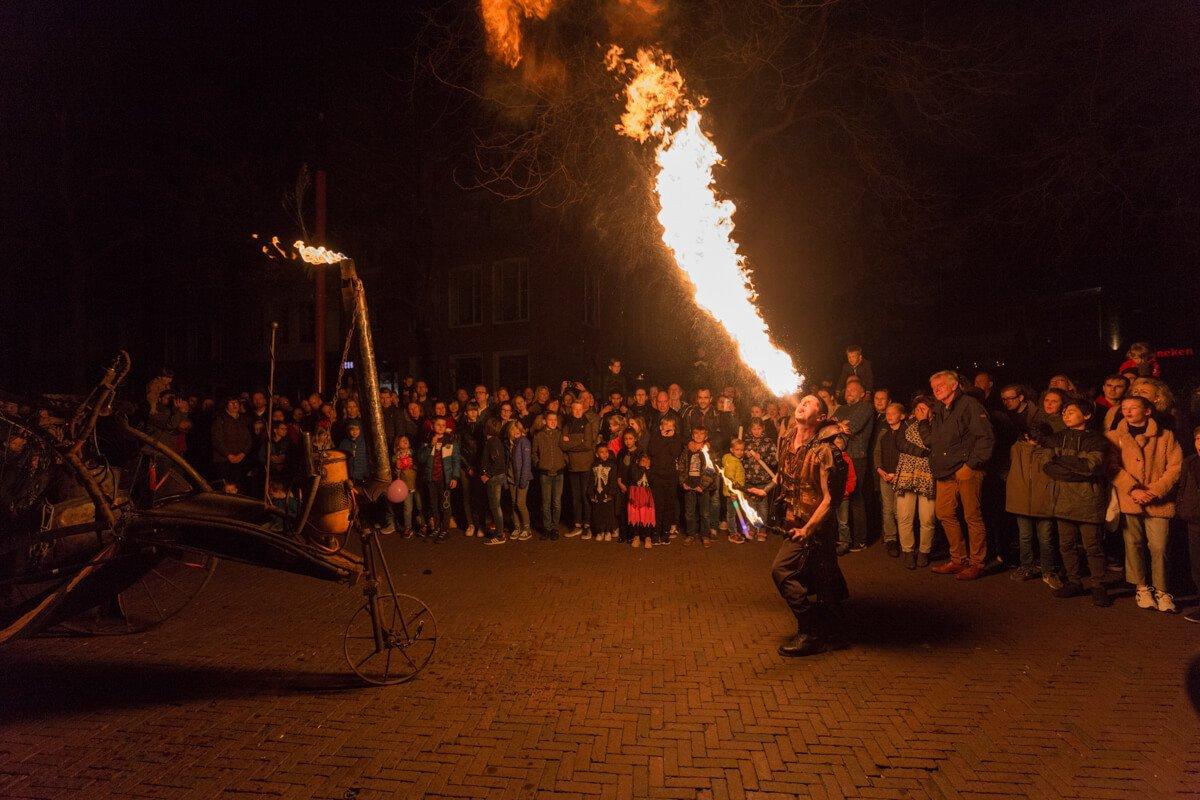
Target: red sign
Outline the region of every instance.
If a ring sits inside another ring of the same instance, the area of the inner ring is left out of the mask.
[[[1193,357],[1195,354],[1194,348],[1190,347],[1184,348],[1171,348],[1156,351],[1156,357],[1160,359],[1166,358],[1185,357]]]

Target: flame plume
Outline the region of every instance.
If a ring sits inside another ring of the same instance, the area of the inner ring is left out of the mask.
[[[347,256],[338,252],[331,251],[322,246],[315,247],[306,244],[302,241],[296,241],[293,246],[299,254],[302,260],[306,263],[314,265],[334,264],[347,260]]]
[[[522,39],[521,20],[533,18],[544,20],[548,17],[553,8],[555,0],[480,0],[480,11],[485,27],[489,52],[495,59],[514,69],[522,59]]]
[[[626,58],[620,47],[612,46],[604,58],[609,71],[630,77],[625,91],[626,107],[616,131],[642,142],[656,140],[657,175],[655,186],[660,205],[658,219],[663,227],[662,239],[693,286],[697,303],[721,324],[733,341],[742,360],[773,394],[782,396],[798,390],[802,381],[790,357],[771,342],[767,326],[754,302],[756,297],[745,261],[732,238],[734,203],[716,198],[713,169],[722,159],[718,149],[701,127],[702,98],[692,102],[685,93],[683,77],[675,68],[671,57],[656,49],[639,49],[635,58]]]

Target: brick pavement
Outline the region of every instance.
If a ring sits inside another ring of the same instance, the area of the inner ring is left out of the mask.
[[[789,617],[768,579],[771,544],[642,550],[580,540],[514,543],[496,549],[456,537],[444,543],[388,541],[403,587],[426,600],[438,616],[441,638],[435,661],[414,684],[383,688],[355,688],[340,657],[340,632],[359,598],[351,589],[225,563],[200,600],[160,630],[130,638],[29,640],[0,651],[0,798],[100,797],[467,798],[895,798],[1200,798],[1200,733],[1189,695],[1200,696],[1200,626],[1138,609],[1126,598],[1110,610],[1094,609],[1086,598],[1056,602],[1041,583],[1019,584],[997,577],[966,585],[923,572],[907,573],[877,547],[843,560],[853,593],[854,647],[814,659],[785,662],[773,650],[789,629]]]

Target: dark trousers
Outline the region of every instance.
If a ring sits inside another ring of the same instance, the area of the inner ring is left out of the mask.
[[[870,478],[866,473],[869,461],[865,458],[852,458],[857,484],[854,492],[848,498],[844,498],[838,511],[839,542],[847,546],[856,543],[868,544],[869,536],[865,494],[870,490]]]
[[[449,519],[451,514],[449,490],[444,482],[428,481],[426,485],[426,494],[428,513],[428,521],[431,528],[436,531],[445,531],[448,527]]]
[[[1188,546],[1192,580],[1198,592],[1200,590],[1200,522],[1187,522]]]
[[[811,626],[815,618],[812,612],[812,605],[838,606],[847,598],[848,590],[837,559],[834,518],[830,517],[805,540],[786,539],[775,557],[771,573],[777,589],[796,618],[801,633],[815,633]]]
[[[486,527],[486,495],[484,486],[477,475],[473,476],[463,471],[459,486],[459,491],[461,495],[465,524],[482,528]]]
[[[655,541],[667,541],[671,526],[677,525],[679,517],[677,480],[673,477],[651,475],[649,483],[654,502],[656,522],[655,535]]]
[[[589,510],[589,504],[586,497],[587,486],[590,479],[590,472],[568,472],[568,489],[572,506],[572,523],[577,527],[585,527],[590,525]]]
[[[1073,583],[1081,583],[1081,577],[1079,553],[1081,545],[1086,555],[1089,577],[1087,584],[1089,587],[1101,584],[1105,570],[1105,558],[1102,539],[1099,525],[1095,523],[1081,523],[1058,518],[1059,547],[1068,582]]]

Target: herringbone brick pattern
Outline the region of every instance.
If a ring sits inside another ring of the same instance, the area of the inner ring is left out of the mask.
[[[648,552],[579,540],[485,548],[475,539],[441,543],[388,541],[404,589],[424,598],[438,615],[442,637],[434,663],[414,684],[380,689],[359,688],[346,678],[339,633],[359,600],[355,590],[225,563],[202,598],[165,628],[137,637],[22,641],[0,654],[0,797],[291,798],[759,798],[1200,798],[1200,732],[1188,692],[1200,694],[1200,627],[1119,601],[1114,609],[1094,609],[1087,600],[1055,601],[1041,584],[1017,584],[998,577],[966,585],[925,572],[907,573],[877,548],[843,559],[852,590],[853,648],[809,660],[785,662],[774,649],[789,631],[789,617],[768,578],[773,546],[719,544],[711,550],[673,546]]]

